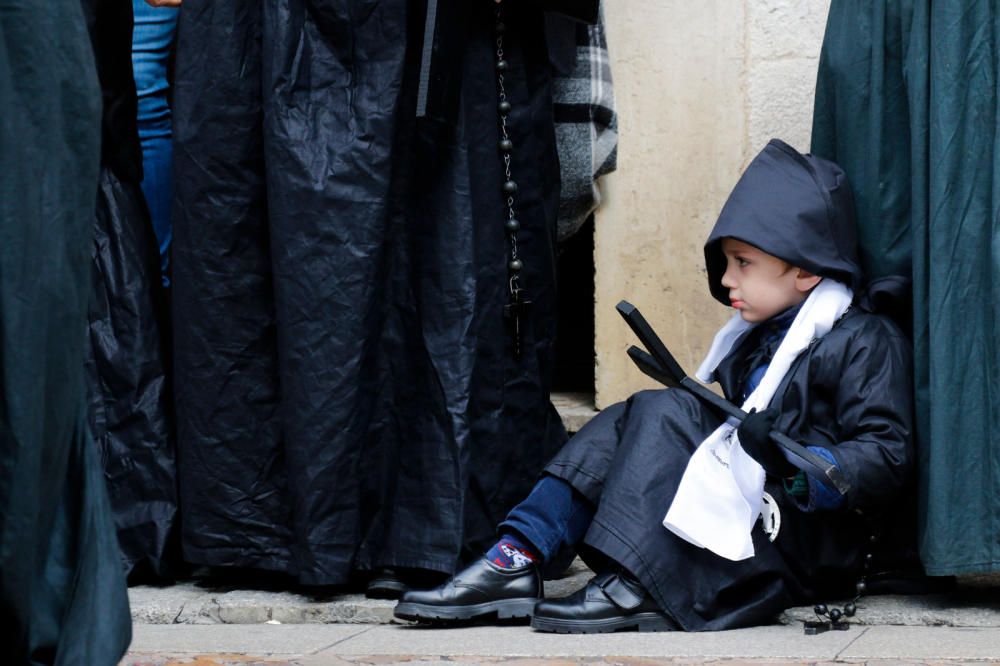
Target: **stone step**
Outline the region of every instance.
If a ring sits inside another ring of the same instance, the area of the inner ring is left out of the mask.
[[[133,622],[147,624],[257,624],[269,622],[288,624],[318,623],[387,624],[393,621],[392,612],[396,601],[365,598],[364,594],[343,594],[327,597],[316,597],[293,592],[206,587],[195,581],[185,581],[169,586],[161,587],[144,585],[130,587],[129,593]],[[563,578],[545,582],[546,595],[554,597],[566,596],[582,587],[593,574],[580,560],[576,560]]]
[[[186,581],[168,587],[136,586],[129,589],[133,621],[142,624],[260,624],[264,623],[301,624],[387,624],[392,622],[393,601],[368,599],[360,594],[347,594],[325,597],[316,597],[292,592],[203,587],[199,582]],[[958,627],[1000,627],[1000,580],[995,577],[962,584],[951,594],[901,596],[891,595],[863,597],[858,603],[858,614],[851,622],[861,625],[943,626]],[[564,578],[546,583],[546,597],[563,597],[583,586],[593,574],[577,559]],[[787,610],[776,621],[782,624],[796,624],[816,618],[811,606]]]
[[[571,392],[551,393],[551,401],[559,414],[568,433],[576,433],[591,419],[598,413],[594,406],[595,397],[593,393]]]

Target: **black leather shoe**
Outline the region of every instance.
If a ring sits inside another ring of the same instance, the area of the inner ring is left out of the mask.
[[[532,565],[514,569],[505,569],[498,567],[485,558],[481,558],[438,587],[431,590],[410,590],[404,593],[394,611],[394,616],[401,619],[429,622],[442,622],[466,620],[495,613],[498,619],[529,618],[536,603],[543,593],[542,582],[536,567]]]
[[[536,604],[531,623],[531,627],[539,631],[561,633],[604,633],[627,629],[636,629],[642,632],[675,630],[676,626],[662,611],[637,580],[626,572],[601,574],[592,579],[586,587],[565,598],[541,600]]]
[[[448,576],[439,572],[415,568],[395,568],[388,567],[377,570],[366,589],[367,598],[388,599],[399,599],[406,590],[427,590],[437,586]]]
[[[384,568],[377,571],[375,575],[368,584],[366,590],[366,597],[376,599],[398,599],[410,588],[410,584],[406,581],[398,570],[391,568]]]

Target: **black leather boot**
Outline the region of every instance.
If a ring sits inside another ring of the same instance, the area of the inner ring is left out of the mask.
[[[540,600],[536,605],[531,623],[531,627],[539,631],[561,633],[604,633],[627,629],[636,629],[641,632],[668,631],[676,629],[675,623],[663,612],[638,581],[626,572],[600,574],[595,577],[584,588],[565,598]]]
[[[536,566],[532,565],[514,569],[502,569],[485,558],[481,558],[438,587],[431,590],[410,590],[404,593],[394,611],[394,616],[400,619],[439,623],[443,622],[467,620],[496,613],[498,619],[529,618],[535,605],[543,593],[542,582]]]

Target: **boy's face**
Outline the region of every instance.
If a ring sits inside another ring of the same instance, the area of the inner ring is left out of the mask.
[[[723,238],[722,249],[727,261],[727,268],[721,280],[722,285],[729,290],[730,300],[745,321],[752,323],[762,322],[802,302],[821,278],[795,267],[744,242],[731,238]]]

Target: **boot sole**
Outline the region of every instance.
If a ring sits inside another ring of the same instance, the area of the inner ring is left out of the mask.
[[[537,631],[564,634],[609,633],[624,630],[635,629],[640,632],[658,632],[673,631],[674,627],[670,620],[658,613],[640,613],[629,617],[586,620],[579,620],[533,616],[530,626]]]
[[[403,620],[429,622],[454,622],[468,620],[495,613],[498,619],[531,618],[537,598],[517,598],[470,605],[442,606],[405,602],[398,603],[393,612],[395,617]]]

